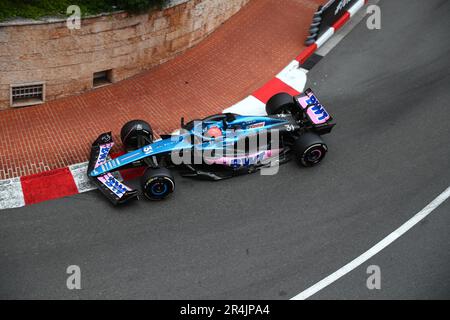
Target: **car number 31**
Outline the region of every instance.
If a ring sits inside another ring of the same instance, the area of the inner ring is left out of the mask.
[[[291,124],[287,125],[285,125],[286,130],[289,132],[291,132],[295,130],[295,126]]]

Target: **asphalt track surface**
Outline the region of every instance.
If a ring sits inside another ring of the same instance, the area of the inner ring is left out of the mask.
[[[168,201],[156,203],[142,201],[114,209],[97,191],[22,208],[2,211],[0,217],[0,298],[67,298],[224,299],[288,299],[312,285],[364,252],[418,212],[450,185],[450,116],[448,106],[450,99],[450,38],[450,3],[445,0],[424,1],[420,0],[381,0],[382,30],[368,32],[364,20],[309,73],[309,83],[339,124],[334,132],[325,138],[330,148],[327,158],[320,166],[312,169],[299,168],[295,163],[284,164],[276,176],[249,175],[217,183],[177,178],[177,192]],[[369,261],[312,297],[316,299],[450,298],[450,202],[447,201],[405,235]],[[66,268],[70,265],[80,265],[82,290],[69,291],[66,287]],[[379,265],[382,275],[382,290],[368,290],[366,286],[368,265]]]

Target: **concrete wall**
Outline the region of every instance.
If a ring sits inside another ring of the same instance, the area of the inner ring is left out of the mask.
[[[168,60],[198,43],[246,4],[250,0],[173,0],[167,9],[146,14],[133,15],[123,12],[104,16],[82,19],[81,30],[69,30],[64,21],[50,23],[24,24],[9,24],[0,26],[0,110],[10,108],[10,85],[32,82],[45,82],[46,101],[85,91],[93,88],[93,72],[112,69],[111,76],[112,82],[120,81]]]

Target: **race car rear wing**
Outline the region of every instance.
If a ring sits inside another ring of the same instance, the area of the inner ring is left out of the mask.
[[[93,177],[89,174],[96,168],[103,165],[107,160],[110,152],[114,144],[111,133],[112,132],[106,133],[99,136],[92,145],[87,175],[95,184],[104,195],[115,205],[123,203],[133,199],[137,199],[138,195],[138,191],[130,188],[121,182],[111,173],[107,173],[96,177]]]
[[[312,125],[314,130],[319,134],[323,134],[330,133],[332,129],[336,125],[332,121],[333,119],[329,113],[326,110],[323,105],[321,105],[319,101],[312,90],[313,89],[307,88],[305,92],[296,97],[295,99],[300,106],[303,111],[305,115],[310,121]]]

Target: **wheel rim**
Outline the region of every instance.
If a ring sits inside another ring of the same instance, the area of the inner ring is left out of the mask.
[[[145,187],[145,194],[149,199],[154,200],[161,200],[165,198],[171,193],[172,193],[174,189],[174,185],[173,181],[168,178],[164,177],[159,177],[157,178],[152,179],[154,180],[149,181]]]
[[[152,194],[157,195],[155,196],[160,196],[166,193],[168,189],[168,185],[160,181],[158,181],[151,186],[151,190]]]
[[[317,164],[322,160],[325,155],[326,152],[323,147],[324,146],[318,145],[310,147],[308,150],[306,150],[303,156],[303,161],[308,164],[311,165]]]
[[[315,150],[311,150],[306,156],[306,160],[309,162],[315,162],[321,159],[322,155],[322,151],[318,149],[313,149]]]

